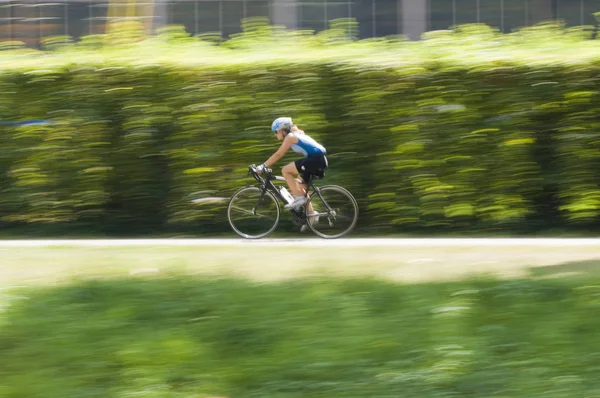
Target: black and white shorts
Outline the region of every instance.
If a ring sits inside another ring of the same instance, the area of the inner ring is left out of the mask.
[[[305,183],[309,180],[310,176],[320,170],[324,170],[328,165],[327,157],[323,154],[319,154],[317,155],[311,155],[305,158],[299,159],[294,162],[297,169],[302,179]]]

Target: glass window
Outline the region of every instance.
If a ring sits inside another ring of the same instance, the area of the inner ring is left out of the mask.
[[[171,2],[168,6],[168,16],[169,25],[184,25],[186,32],[192,35],[196,33],[196,7],[195,2],[191,1],[178,1],[176,2]]]
[[[595,25],[597,21],[593,14],[599,12],[600,12],[600,0],[583,0],[583,25]]]
[[[359,25],[359,38],[368,38],[373,37],[376,33],[374,21],[374,14],[373,10],[377,8],[376,7],[375,0],[357,0],[352,7],[352,12],[354,16],[357,20]]]
[[[246,18],[255,17],[270,17],[270,5],[269,1],[261,0],[246,0]]]
[[[399,19],[400,15],[399,10],[399,4],[400,0],[375,0],[374,9],[375,20],[376,36],[380,37],[384,36],[395,35],[402,32],[398,32],[399,24]]]
[[[34,4],[25,4],[21,3],[14,6],[13,9],[13,22],[12,26],[14,39],[24,42],[27,46],[37,46],[39,42],[40,33],[39,18],[38,12],[39,8]]]
[[[479,22],[480,17],[479,12],[479,0],[454,0],[456,5],[455,4],[456,13],[455,18],[456,24],[461,24],[474,23]]]
[[[41,37],[47,37],[52,36],[63,35],[67,34],[65,30],[67,25],[65,22],[66,21],[67,5],[66,3],[38,3],[39,11],[40,31]]]
[[[327,22],[325,18],[326,12],[326,3],[322,0],[318,0],[314,1],[303,1],[298,4],[298,24],[299,28],[313,30],[316,32],[323,30],[327,28]]]
[[[78,2],[69,2],[67,8],[67,23],[65,29],[67,35],[71,36],[76,40],[83,36],[89,35],[91,27],[90,13],[91,9],[88,3]]]
[[[346,18],[351,18],[352,7],[351,3],[347,1],[339,1],[335,2],[327,2],[327,22],[335,19]]]
[[[12,36],[12,3],[7,2],[5,3],[0,3],[0,41],[4,41],[11,40]]]
[[[244,17],[244,2],[236,0],[222,0],[222,33],[224,38],[226,38],[230,35],[234,33],[238,33],[242,31],[241,26],[241,21]]]
[[[479,2],[479,14],[480,22],[498,29],[503,29],[503,8],[504,4],[503,4],[502,0],[483,0]]]
[[[454,7],[455,5],[454,0],[430,0],[430,7],[429,11],[430,13],[429,30],[444,30],[449,29],[453,25],[454,21]]]
[[[355,10],[351,0],[336,0],[332,1],[316,0],[307,0],[300,3],[299,8],[299,26],[303,29],[309,29],[318,32],[330,28],[330,21],[335,19],[351,17]]]
[[[381,37],[391,35],[402,34],[402,23],[401,0],[359,0],[351,5],[352,9],[352,15],[357,21],[359,25],[359,36],[362,38]]]
[[[503,9],[504,7],[504,22],[503,20],[504,28],[503,32],[508,33],[513,31],[518,30],[528,25],[527,21],[528,17],[528,5],[526,0],[504,0]]]
[[[582,23],[582,12],[583,0],[557,0],[556,9],[556,18],[563,20],[569,26],[580,26]]]
[[[108,22],[108,2],[95,2],[89,5],[89,17],[88,34],[103,34],[106,30],[106,25]]]
[[[219,1],[203,1],[198,1],[197,10],[197,19],[198,33],[219,32],[221,31],[220,13],[219,8],[220,8]]]

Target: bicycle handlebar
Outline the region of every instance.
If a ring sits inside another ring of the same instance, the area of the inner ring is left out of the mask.
[[[258,182],[262,182],[266,178],[261,177],[259,173],[257,172],[257,168],[255,165],[252,165],[248,166],[248,170],[249,168],[248,174],[253,176]],[[267,180],[272,179],[272,169],[268,168],[264,168],[261,174],[264,174],[267,178],[266,177]]]

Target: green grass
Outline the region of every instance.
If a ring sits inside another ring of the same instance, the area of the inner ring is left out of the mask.
[[[600,356],[597,351],[600,318],[599,281],[558,280],[466,281],[441,284],[400,285],[376,280],[320,279],[267,283],[253,283],[241,280],[172,277],[157,279],[127,279],[98,281],[32,290],[8,290],[14,295],[0,329],[0,394],[3,398],[34,397],[342,397],[594,397],[600,395]]]
[[[481,247],[431,248],[322,248],[310,250],[303,246],[277,247],[147,247],[75,248],[67,246],[52,248],[0,248],[0,398],[61,397],[440,397],[600,397],[600,359],[597,334],[600,324],[600,250],[592,248]]]

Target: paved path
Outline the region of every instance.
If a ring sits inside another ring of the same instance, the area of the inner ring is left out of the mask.
[[[231,238],[233,239],[86,239],[30,240],[0,240],[0,247],[43,247],[60,246],[83,247],[166,246],[239,246],[265,246],[282,247],[296,245],[307,245],[317,247],[471,247],[593,247],[600,249],[600,239],[596,238],[352,238],[329,240],[315,238],[305,239],[272,239],[250,240]]]

